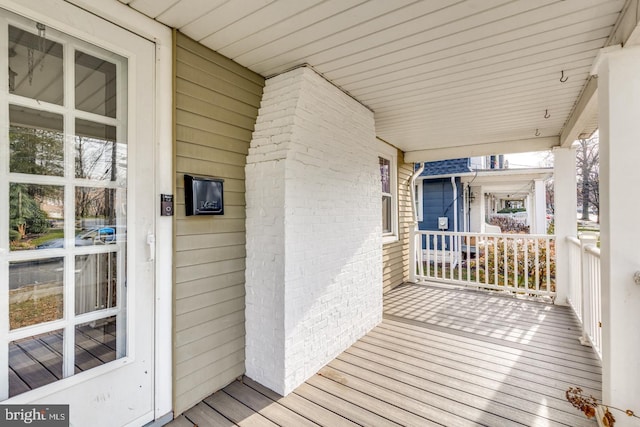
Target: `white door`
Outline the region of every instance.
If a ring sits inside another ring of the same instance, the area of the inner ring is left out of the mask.
[[[21,15],[0,8],[0,224],[0,403],[69,404],[71,425],[86,426],[141,425],[153,419],[154,381],[154,280],[153,245],[148,243],[154,231],[153,142],[154,44],[64,2],[33,2],[39,10],[21,10]]]

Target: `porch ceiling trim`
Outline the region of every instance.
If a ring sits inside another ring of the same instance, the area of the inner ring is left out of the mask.
[[[503,141],[472,145],[460,145],[456,146],[410,151],[405,152],[404,158],[406,162],[413,162],[434,161],[465,157],[471,157],[489,155],[497,153],[517,153],[537,151],[544,151],[560,145],[560,136],[549,136],[544,137]]]
[[[583,134],[588,125],[597,115],[598,104],[597,101],[597,76],[591,76],[587,83],[578,100],[575,107],[570,116],[560,136],[560,145],[565,148],[570,147],[574,141],[580,138]]]

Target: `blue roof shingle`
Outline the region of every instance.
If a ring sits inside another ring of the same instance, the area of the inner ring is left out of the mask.
[[[430,162],[426,162],[424,171],[422,172],[420,176],[455,175],[454,174],[466,173],[471,172],[470,163],[470,158],[459,158],[457,159],[453,159]]]

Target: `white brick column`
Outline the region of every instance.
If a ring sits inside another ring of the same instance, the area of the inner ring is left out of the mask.
[[[554,222],[556,241],[556,296],[555,303],[561,305],[567,305],[569,282],[569,270],[575,267],[570,264],[567,236],[577,236],[577,216],[576,211],[577,205],[576,182],[576,152],[574,148],[555,148],[553,152],[554,156]]]
[[[640,114],[640,47],[623,49],[605,56],[598,70],[598,89],[600,140],[600,197],[602,308],[603,356],[603,398],[606,403],[619,408],[640,411],[640,336],[637,329],[640,324],[640,285],[634,283],[633,276],[635,271],[640,271],[640,252],[637,245],[640,240],[640,225],[638,215],[640,204],[640,128],[638,121]],[[616,427],[636,426],[638,421],[616,411]]]
[[[381,321],[382,305],[382,231],[380,174],[372,112],[339,90],[309,68],[299,68],[267,81],[246,165],[247,237],[246,296],[246,372],[248,376],[281,394],[286,395]]]

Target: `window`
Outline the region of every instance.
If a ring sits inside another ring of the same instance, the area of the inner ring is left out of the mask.
[[[398,240],[398,220],[397,197],[397,156],[395,148],[380,142],[379,166],[381,179],[381,193],[382,227],[383,243],[388,243]]]

